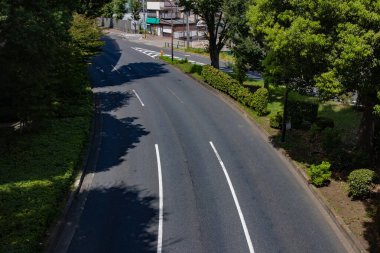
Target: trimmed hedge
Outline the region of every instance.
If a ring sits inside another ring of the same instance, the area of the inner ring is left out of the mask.
[[[264,88],[259,88],[254,94],[247,88],[240,85],[237,81],[227,74],[209,65],[203,67],[202,76],[207,84],[227,94],[242,104],[249,107],[253,109],[257,112],[259,116],[266,115],[264,114],[268,113],[267,107],[269,96],[268,90]]]
[[[351,172],[348,177],[349,189],[349,194],[352,198],[356,199],[360,199],[368,197],[369,193],[370,193],[373,183],[376,177],[376,175],[374,171],[367,169],[359,169]]]
[[[306,99],[298,94],[294,93],[290,93],[292,94],[289,96],[288,105],[288,114],[290,118],[292,126],[292,127],[297,129],[302,127],[305,121],[310,123],[311,124],[315,122],[317,118],[318,114],[318,110],[319,106],[318,102],[314,100]]]
[[[267,89],[265,88],[259,88],[253,95],[253,100],[252,98],[250,106],[257,112],[259,116],[262,116],[268,114],[267,106],[268,104],[269,97],[269,93]]]
[[[277,129],[281,129],[281,125],[282,125],[283,118],[280,112],[277,113],[277,114],[270,117],[270,127]]]

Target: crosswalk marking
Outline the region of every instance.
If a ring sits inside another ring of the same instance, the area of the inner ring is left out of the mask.
[[[154,59],[157,59],[161,54],[162,53],[158,52],[141,48],[135,47],[130,47],[134,50],[142,53]],[[203,66],[207,64],[205,64],[200,62],[192,61],[194,60],[189,60],[190,63]],[[174,56],[175,59],[179,60],[183,60],[185,59],[177,56]],[[169,57],[171,57],[172,56],[168,54],[164,54],[164,56]]]

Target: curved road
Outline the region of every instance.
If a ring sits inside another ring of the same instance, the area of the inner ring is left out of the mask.
[[[336,228],[307,188],[292,171],[289,164],[276,152],[255,126],[213,91],[199,84],[176,70],[133,49],[137,44],[115,37],[105,37],[106,44],[102,54],[95,58],[91,70],[95,94],[98,101],[98,118],[99,130],[91,157],[90,167],[79,194],[72,207],[54,252],[82,253],[87,252],[181,252],[254,252],[258,253],[271,252],[307,253],[347,252]]]

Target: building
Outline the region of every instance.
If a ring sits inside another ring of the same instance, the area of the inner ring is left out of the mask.
[[[146,17],[147,29],[149,33],[160,36],[171,36],[173,31],[174,38],[179,39],[185,39],[187,35],[187,22],[189,29],[189,35],[190,39],[201,36],[204,36],[204,30],[199,28],[197,25],[198,21],[196,15],[185,13],[182,8],[176,5],[175,1],[164,0],[166,1],[147,1],[146,6]]]

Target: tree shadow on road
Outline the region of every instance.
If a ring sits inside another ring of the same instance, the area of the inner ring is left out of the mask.
[[[140,141],[141,138],[148,135],[150,133],[138,122],[139,118],[132,116],[126,116],[131,114],[125,110],[121,112],[117,110],[123,107],[128,107],[130,99],[134,96],[127,92],[100,92],[96,94],[97,106],[98,112],[96,118],[99,126],[94,130],[99,137],[100,141],[93,143],[93,153],[89,156],[94,157],[98,156],[98,162],[96,165],[96,172],[99,172],[109,170],[113,167],[118,165],[124,161],[125,157],[131,149],[135,148]],[[99,155],[95,154],[100,150]]]
[[[89,70],[91,74],[93,87],[95,88],[110,87],[121,85],[140,79],[159,76],[168,72],[164,64],[155,62],[134,62],[127,64],[120,64],[120,60],[122,55],[120,48],[114,39],[105,36],[104,40],[105,44],[100,55],[94,57],[93,62]]]
[[[155,225],[157,223],[158,211],[154,204],[157,201],[155,197],[139,190],[135,187],[121,186],[116,187],[92,189],[88,194],[88,199],[76,232],[71,244],[69,252],[102,252],[129,252],[150,253],[156,252],[156,245],[157,237]]]

